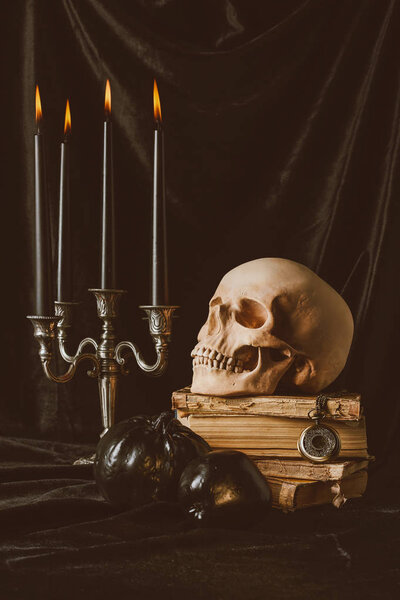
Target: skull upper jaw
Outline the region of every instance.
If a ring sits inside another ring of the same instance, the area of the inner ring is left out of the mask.
[[[294,356],[289,357],[271,370],[265,362],[262,348],[257,348],[258,358],[254,369],[240,373],[228,370],[215,368],[208,365],[198,364],[193,366],[193,377],[191,389],[192,393],[230,397],[248,395],[269,395],[274,393],[278,384],[284,373],[288,371],[294,359]]]

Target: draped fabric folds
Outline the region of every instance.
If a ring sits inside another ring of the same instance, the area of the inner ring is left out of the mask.
[[[46,134],[48,182],[55,242],[60,143],[66,97],[70,98],[72,117],[72,197],[75,298],[81,302],[72,342],[98,330],[95,308],[86,288],[98,286],[103,98],[106,77],[111,80],[116,170],[118,286],[129,291],[120,322],[120,336],[136,340],[150,358],[152,347],[136,306],[149,300],[150,208],[152,168],[152,84],[155,76],[159,87],[165,131],[171,301],[182,306],[176,325],[169,373],[158,381],[145,378],[136,370],[122,382],[118,408],[118,419],[140,411],[155,412],[168,406],[170,391],[191,382],[191,367],[189,354],[206,313],[208,301],[224,272],[238,264],[261,256],[280,256],[303,262],[342,293],[352,310],[357,328],[348,365],[334,387],[362,391],[368,422],[371,450],[379,456],[391,450],[400,419],[397,396],[397,342],[399,327],[399,220],[400,6],[396,0],[283,0],[279,2],[249,0],[184,1],[25,0],[7,5],[7,16],[2,21],[2,156],[1,195],[2,357],[1,432],[94,441],[100,427],[96,384],[82,373],[68,386],[58,386],[44,380],[30,326],[23,317],[32,310],[34,85],[40,84]]]

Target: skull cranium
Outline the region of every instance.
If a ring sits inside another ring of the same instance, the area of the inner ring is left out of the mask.
[[[192,392],[225,396],[273,394],[278,386],[282,389],[306,393],[317,393],[332,382],[342,370],[346,362],[353,335],[353,319],[348,305],[335,290],[305,266],[289,260],[274,258],[263,258],[245,263],[228,272],[223,278],[209,304],[208,319],[199,332],[198,343],[192,352],[193,362]]]

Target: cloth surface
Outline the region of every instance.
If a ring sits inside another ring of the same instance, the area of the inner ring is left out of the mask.
[[[398,597],[400,589],[398,566],[400,531],[400,501],[398,469],[394,469],[390,478],[379,471],[372,473],[368,492],[363,499],[349,501],[339,510],[331,506],[305,510],[286,515],[274,510],[261,522],[246,530],[200,529],[189,526],[177,505],[165,503],[155,503],[119,514],[98,495],[90,467],[71,467],[73,459],[91,452],[94,447],[1,437],[0,442],[0,597],[12,600],[113,598],[146,600],[154,598],[183,599],[255,600],[293,598],[385,599]]]
[[[33,151],[35,82],[40,85],[46,141],[48,185],[52,216],[54,256],[58,210],[59,158],[66,98],[70,99],[72,116],[71,177],[75,297],[80,302],[69,348],[73,350],[80,338],[100,332],[94,301],[86,289],[99,286],[99,249],[103,102],[106,77],[111,81],[114,140],[118,286],[130,292],[122,302],[119,337],[136,341],[150,361],[153,347],[137,306],[149,300],[150,225],[153,137],[152,88],[155,76],[160,93],[165,135],[171,301],[182,306],[175,323],[169,372],[156,381],[135,370],[121,382],[117,410],[117,419],[143,412],[153,414],[169,407],[171,391],[191,382],[190,352],[207,312],[207,304],[224,272],[241,263],[261,256],[281,256],[305,263],[344,295],[355,317],[355,339],[347,368],[334,387],[362,392],[368,422],[371,451],[378,456],[389,452],[399,426],[397,370],[400,293],[399,262],[399,119],[400,101],[398,45],[400,34],[400,3],[395,0],[215,0],[209,1],[77,0],[8,2],[1,21],[2,67],[2,151],[0,243],[2,294],[2,373],[0,430],[3,434],[94,442],[101,428],[96,383],[87,378],[83,367],[70,385],[55,385],[44,379],[31,326],[23,317],[32,311],[34,194]]]

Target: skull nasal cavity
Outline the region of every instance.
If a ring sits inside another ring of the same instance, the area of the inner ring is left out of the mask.
[[[240,300],[238,308],[235,312],[235,320],[241,325],[245,327],[254,329],[262,327],[265,323],[268,317],[268,312],[264,305],[257,301],[244,298]]]

